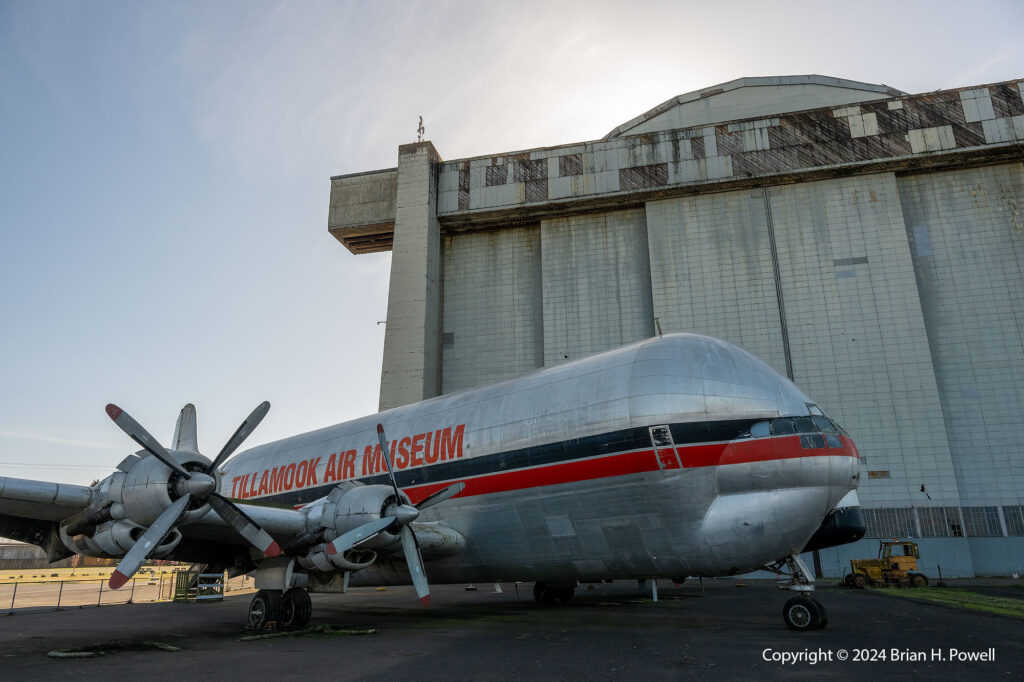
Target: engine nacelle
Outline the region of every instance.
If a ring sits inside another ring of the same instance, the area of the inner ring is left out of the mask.
[[[335,488],[328,497],[321,512],[320,523],[325,529],[325,540],[331,541],[348,531],[381,518],[389,506],[397,503],[393,487],[382,485],[361,485],[347,488]],[[384,530],[373,538],[359,545],[362,550],[383,548],[400,542],[399,535]],[[403,494],[399,504],[409,504],[408,498]]]
[[[154,522],[159,515],[179,497],[174,484],[176,476],[167,466],[154,457],[146,455],[141,457],[133,455],[122,462],[117,469],[101,487],[101,494],[108,500],[114,503],[115,518],[122,518],[147,527]],[[167,452],[185,469],[191,471],[201,471],[211,462],[199,453],[172,450]],[[207,505],[196,505],[188,510],[181,521],[182,525],[197,521],[205,515],[209,509]],[[220,485],[219,472],[213,474],[219,490]]]
[[[318,523],[323,530],[323,540],[329,542],[353,529],[381,518],[389,507],[397,503],[393,487],[382,485],[364,485],[351,482],[340,484],[334,488],[322,504],[311,510],[310,520]],[[336,555],[326,555],[323,544],[312,547],[306,555],[299,558],[300,565],[307,568],[327,572],[339,570],[356,571],[370,566],[377,558],[374,550],[399,544],[401,538],[395,533],[384,531],[356,547]],[[408,498],[403,495],[400,503],[408,504]]]
[[[127,553],[145,532],[147,528],[126,520],[117,520],[99,524],[91,535],[69,535],[66,526],[60,527],[59,534],[62,541],[71,551],[88,556],[100,558],[109,558],[120,557]],[[156,559],[168,555],[180,542],[183,535],[176,529],[172,529],[163,542],[150,555]]]
[[[375,551],[352,548],[342,553],[331,556],[327,555],[324,550],[325,545],[320,545],[311,549],[306,556],[298,557],[298,563],[305,568],[325,572],[333,572],[337,570],[356,571],[369,567],[377,558]]]

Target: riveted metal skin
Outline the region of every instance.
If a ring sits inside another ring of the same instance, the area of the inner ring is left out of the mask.
[[[427,568],[432,582],[504,580],[562,580],[645,576],[722,575],[755,569],[801,550],[830,510],[859,483],[856,447],[845,433],[808,450],[798,434],[776,435],[765,429],[749,434],[754,422],[822,414],[811,398],[761,360],[727,342],[697,335],[670,334],[477,389],[447,395],[254,448],[235,457],[224,477],[256,477],[264,470],[321,457],[321,472],[331,453],[357,452],[352,478],[387,490],[386,470],[364,469],[364,458],[376,442],[378,421],[398,446],[395,456],[398,484],[414,503],[448,484],[463,481],[467,488],[446,502],[423,511],[416,525],[434,522],[466,540],[461,551],[432,559]],[[373,566],[352,575],[352,585],[409,582],[402,556],[390,552],[390,541]],[[446,458],[424,446],[418,451],[423,463],[402,465],[402,449],[415,452],[420,434],[433,434],[435,445],[445,427],[449,444],[461,433],[458,451]],[[327,495],[337,483],[255,496],[295,505]],[[363,506],[346,509],[349,518],[371,518],[384,498],[383,489]],[[326,528],[341,510],[316,511]]]

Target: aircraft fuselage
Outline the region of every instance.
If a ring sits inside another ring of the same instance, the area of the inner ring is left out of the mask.
[[[221,478],[221,492],[235,499],[303,505],[323,497],[340,483],[384,484],[388,481],[374,427],[381,422],[390,440],[398,484],[414,503],[453,482],[465,482],[465,489],[454,498],[423,513],[419,523],[435,522],[462,533],[467,543],[457,554],[428,561],[431,582],[579,579],[731,574],[751,570],[800,551],[828,513],[858,482],[858,455],[852,440],[830,422],[796,386],[755,357],[723,340],[675,333],[487,386],[450,394],[254,448],[233,458]],[[407,583],[405,563],[383,559],[352,576],[353,584]]]

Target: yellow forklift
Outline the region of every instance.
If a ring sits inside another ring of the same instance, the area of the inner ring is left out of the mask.
[[[845,577],[845,582],[849,587],[862,588],[869,586],[894,585],[918,587],[928,586],[928,578],[918,571],[919,552],[917,543],[907,540],[898,540],[880,541],[879,556],[875,559],[851,559],[851,573]]]

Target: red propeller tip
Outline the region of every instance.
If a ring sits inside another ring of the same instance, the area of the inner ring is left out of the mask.
[[[377,430],[378,434],[380,434],[384,432],[384,430],[382,424],[378,423],[377,426]]]
[[[326,548],[325,546],[325,551],[327,555],[332,556],[336,554],[337,550],[333,544],[334,543],[327,543]]]
[[[111,589],[115,590],[121,587],[129,580],[129,576],[124,575],[119,571],[115,569],[110,578],[108,584]]]
[[[429,606],[430,604],[430,595],[428,594],[420,599],[421,603],[425,606]]]
[[[275,541],[273,541],[264,552],[265,555],[272,558],[281,555],[281,549],[278,543]]]
[[[105,409],[107,414],[112,420],[116,421],[120,417],[124,410],[113,404],[108,404]]]

